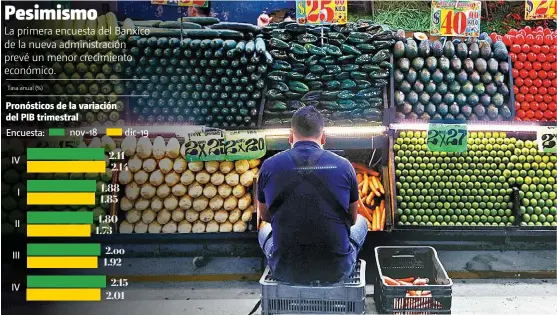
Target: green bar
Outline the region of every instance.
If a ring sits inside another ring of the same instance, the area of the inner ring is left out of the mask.
[[[27,214],[27,223],[30,224],[93,224],[93,211],[28,211]]]
[[[49,136],[65,136],[65,129],[63,128],[49,128]]]
[[[106,276],[102,275],[74,276],[62,275],[64,276],[33,276],[27,275],[27,287],[30,288],[106,288]]]
[[[37,244],[29,243],[27,246],[27,255],[30,256],[101,256],[101,244],[85,243],[63,244],[50,243],[52,244],[44,243]]]
[[[96,192],[96,180],[27,180],[27,191],[32,192]]]
[[[46,161],[57,160],[61,160],[74,161],[72,160],[87,161],[98,160],[100,161],[105,159],[105,152],[103,148],[27,148],[27,160],[41,160]]]

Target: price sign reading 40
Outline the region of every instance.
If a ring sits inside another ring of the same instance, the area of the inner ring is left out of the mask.
[[[433,35],[446,36],[456,36],[477,37],[480,33],[481,7],[481,1],[432,1],[432,19],[431,34]]]
[[[537,141],[539,149],[539,152],[548,153],[552,153],[557,154],[557,127],[539,127],[537,134]]]
[[[430,151],[447,152],[466,152],[467,148],[467,144],[468,132],[466,124],[449,124],[431,123],[428,125],[427,142],[427,146]]]

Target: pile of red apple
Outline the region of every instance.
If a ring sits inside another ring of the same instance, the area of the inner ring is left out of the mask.
[[[516,114],[516,120],[529,121],[556,121],[557,114],[557,30],[540,27],[533,29],[527,26],[519,30],[512,29],[501,39],[509,48],[512,65],[512,73],[514,80],[514,87]]]

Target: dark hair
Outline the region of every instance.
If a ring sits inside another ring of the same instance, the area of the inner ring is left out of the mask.
[[[321,113],[318,112],[314,106],[307,106],[299,109],[295,112],[292,118],[291,126],[294,131],[301,136],[306,137],[316,137],[320,135],[323,130],[324,126],[324,119]]]
[[[211,2],[209,1],[207,1],[207,7],[195,7],[199,13],[204,14],[202,15],[210,16],[211,6]]]

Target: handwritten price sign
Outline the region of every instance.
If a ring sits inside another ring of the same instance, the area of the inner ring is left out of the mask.
[[[539,127],[537,135],[537,139],[539,151],[545,153],[553,153],[557,154],[557,127]]]
[[[557,19],[557,0],[526,0],[525,3],[525,19],[528,20],[553,19]]]
[[[208,1],[204,0],[151,0],[151,3],[157,5],[167,5],[174,6],[189,7],[193,6],[198,7],[207,7],[208,5]]]
[[[348,0],[296,0],[296,16],[298,24],[323,24],[336,23],[343,24],[347,22]]]
[[[185,145],[186,159],[188,162],[195,161],[238,160],[249,159],[256,159],[265,155],[266,151],[266,143],[264,133],[257,131],[214,131],[212,132],[200,132],[188,134]]]
[[[465,152],[467,149],[467,141],[468,133],[466,124],[446,124],[430,123],[428,127],[427,142],[427,146],[430,151],[449,152]]]
[[[478,37],[480,33],[481,9],[481,1],[432,1],[432,16],[431,35],[444,36]]]

